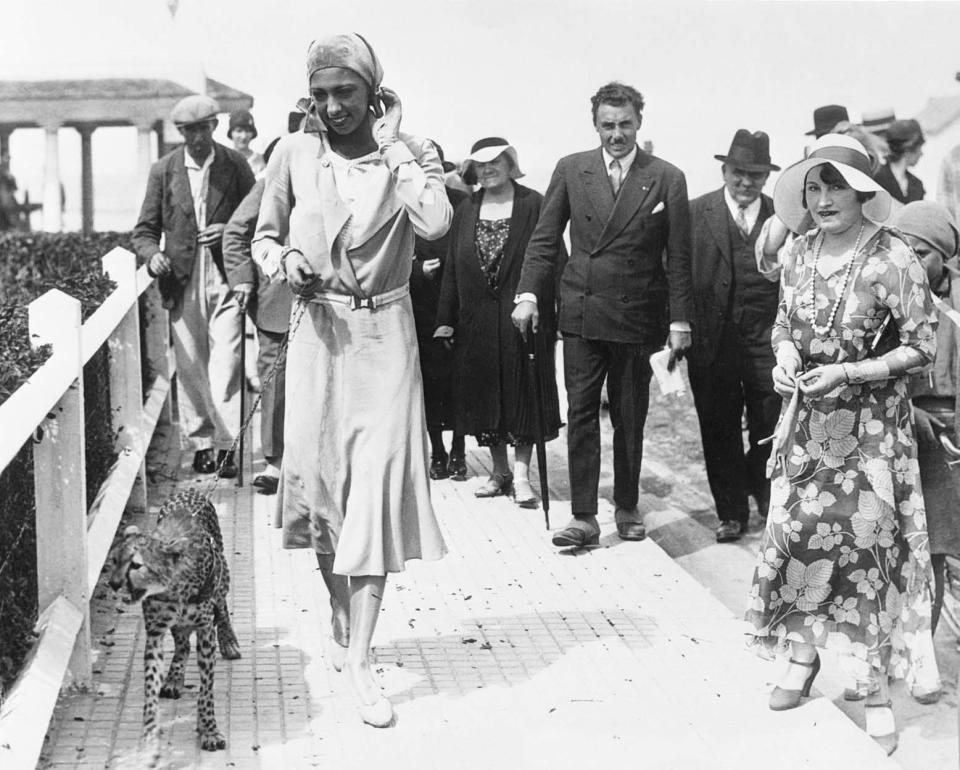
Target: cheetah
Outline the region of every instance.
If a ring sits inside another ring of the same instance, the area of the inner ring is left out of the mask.
[[[108,584],[129,603],[141,602],[146,634],[144,655],[145,691],[143,738],[155,761],[159,759],[160,733],[158,721],[159,698],[180,698],[184,682],[185,664],[190,652],[190,632],[196,630],[198,664],[200,675],[197,723],[202,749],[209,751],[225,749],[226,742],[216,723],[213,694],[216,632],[222,655],[227,659],[240,657],[239,647],[230,622],[226,604],[229,576],[216,510],[210,501],[195,491],[185,491],[169,497],[160,509],[155,529],[149,534],[141,534],[137,526],[128,527],[111,554],[112,573]],[[161,685],[163,662],[163,637],[169,628],[176,644],[173,659]]]

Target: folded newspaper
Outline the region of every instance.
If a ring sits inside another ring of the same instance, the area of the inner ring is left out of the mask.
[[[685,393],[686,387],[679,366],[675,365],[672,371],[668,370],[668,364],[671,350],[668,346],[651,355],[649,360],[660,390],[664,394],[671,394],[681,395]]]

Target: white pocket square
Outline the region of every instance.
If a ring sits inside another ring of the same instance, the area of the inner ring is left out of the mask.
[[[651,212],[651,214],[656,214],[665,209],[664,201],[660,201],[656,205]]]

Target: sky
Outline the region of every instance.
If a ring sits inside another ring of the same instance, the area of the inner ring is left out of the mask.
[[[712,156],[725,153],[737,128],[768,131],[774,163],[784,166],[801,158],[815,107],[829,103],[845,104],[856,121],[864,110],[893,106],[900,118],[916,114],[931,96],[958,95],[960,2],[641,2],[634,0],[436,0],[321,2],[317,0],[180,0],[175,27],[171,26],[165,0],[62,0],[5,0],[9,23],[0,27],[0,70],[7,77],[53,78],[63,71],[121,75],[141,65],[184,71],[194,55],[210,76],[253,95],[259,149],[285,130],[286,113],[306,89],[304,58],[309,41],[330,31],[358,31],[375,47],[386,71],[384,83],[402,95],[405,131],[437,139],[451,159],[462,158],[476,139],[492,135],[506,136],[517,149],[526,184],[543,192],[556,161],[564,155],[597,146],[588,99],[605,81],[620,80],[638,88],[647,100],[639,139],[653,141],[654,153],[683,169],[692,196],[720,186],[720,164]],[[110,129],[93,135],[98,202],[123,189],[122,180],[135,176],[135,135],[132,129]],[[42,138],[37,130],[13,134],[13,171],[38,199],[42,180]],[[79,139],[65,135],[61,154],[70,214],[79,193]]]

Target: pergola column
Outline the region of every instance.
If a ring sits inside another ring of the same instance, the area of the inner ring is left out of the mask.
[[[9,140],[13,129],[4,129],[0,129],[0,156],[9,156]]]
[[[136,125],[137,131],[137,174],[138,194],[141,199],[146,190],[150,170],[152,163],[152,151],[151,138],[154,128],[152,123],[145,123]]]
[[[77,125],[81,140],[81,183],[82,231],[85,236],[93,232],[94,226],[94,188],[92,164],[92,134],[96,127],[92,124]]]
[[[62,201],[59,156],[59,124],[44,124],[45,140],[45,152],[43,202],[43,229],[48,232],[58,232],[63,230]]]

